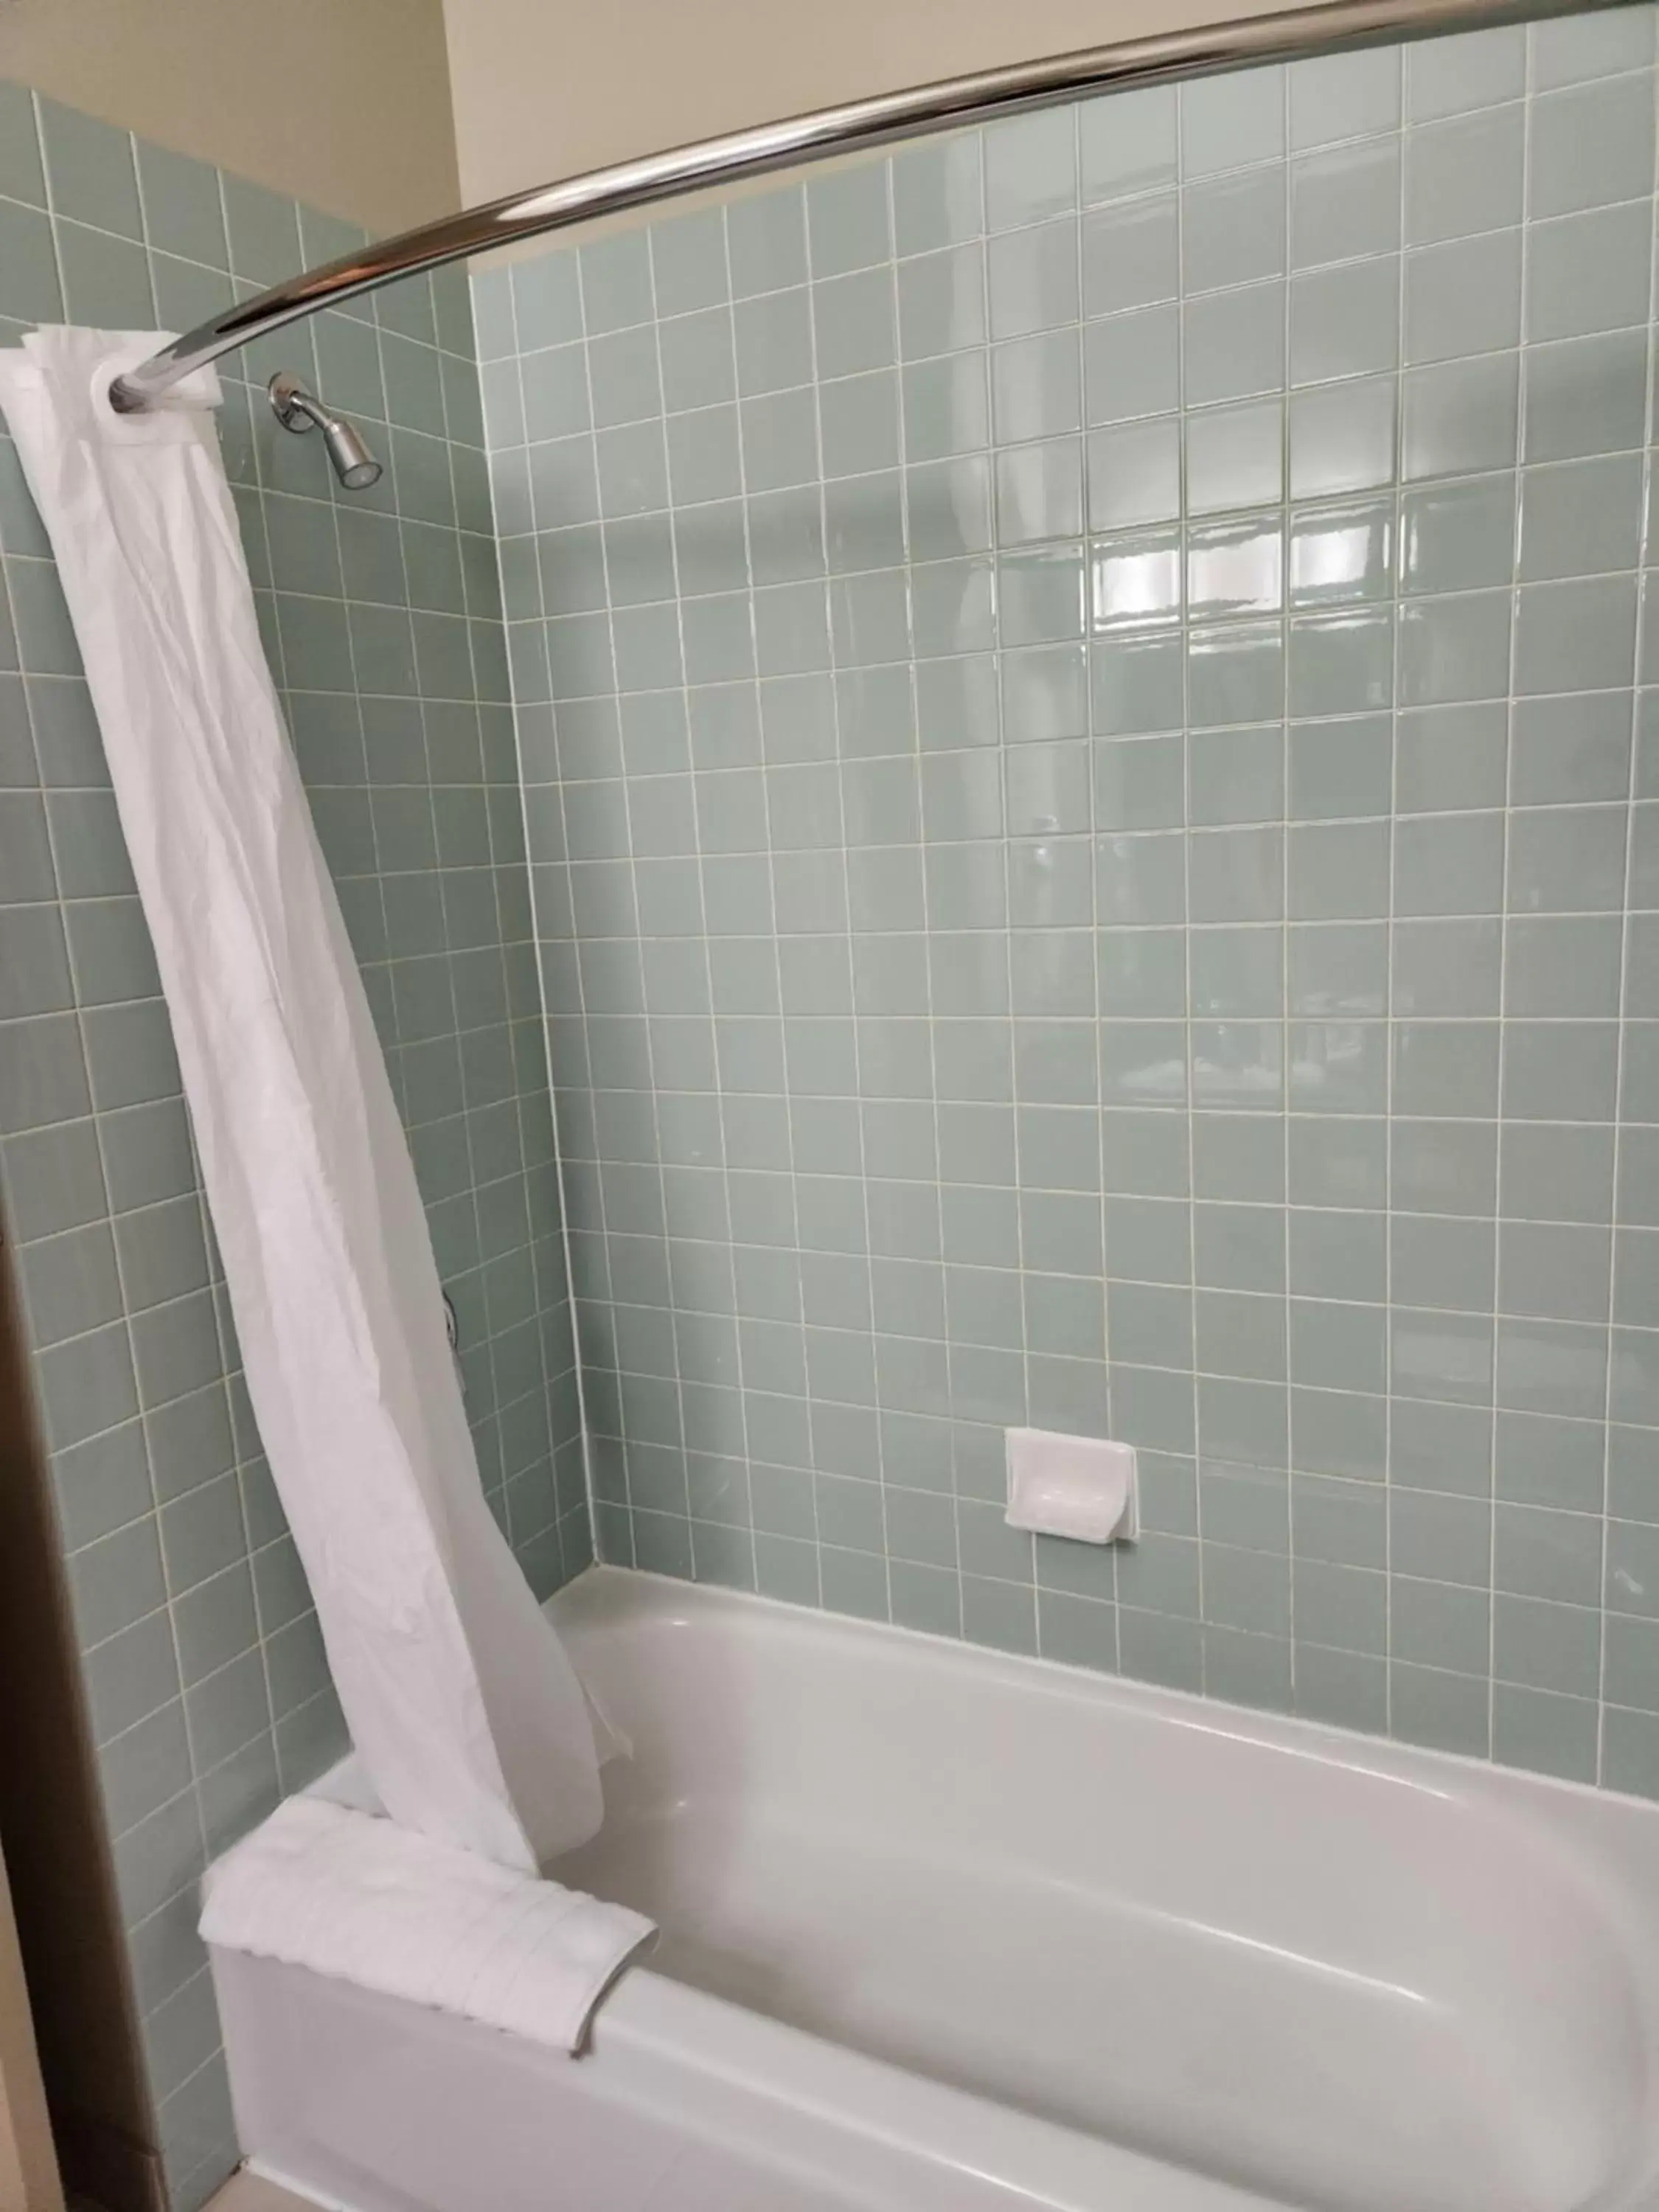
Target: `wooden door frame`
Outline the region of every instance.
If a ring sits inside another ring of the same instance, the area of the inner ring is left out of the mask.
[[[74,1634],[67,1574],[26,1361],[10,1257],[0,1224],[0,1838],[10,1893],[5,1942],[20,1948],[32,2002],[33,2041],[64,2189],[112,2212],[164,2212],[167,2201],[153,2107],[139,2045],[136,2004]],[[0,2212],[13,2211],[0,2190]]]
[[[64,2200],[34,2038],[33,2019],[3,1863],[0,1858],[0,2212],[63,2212]]]

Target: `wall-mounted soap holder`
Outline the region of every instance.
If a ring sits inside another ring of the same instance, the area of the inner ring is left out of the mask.
[[[1134,1448],[1120,1442],[1021,1428],[1006,1431],[1008,1484],[1007,1524],[1016,1528],[1097,1544],[1135,1540],[1139,1534],[1138,1475]]]

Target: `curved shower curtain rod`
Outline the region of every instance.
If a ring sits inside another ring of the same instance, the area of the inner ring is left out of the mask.
[[[1261,64],[1307,58],[1406,38],[1477,29],[1552,14],[1586,12],[1596,0],[1329,0],[1328,3],[1094,48],[974,74],[833,107],[607,167],[409,230],[290,279],[188,332],[111,384],[111,404],[121,413],[142,411],[191,372],[296,320],[411,275],[550,233],[830,155],[872,149],[899,139],[947,132],[977,121],[1029,112],[1077,97]]]

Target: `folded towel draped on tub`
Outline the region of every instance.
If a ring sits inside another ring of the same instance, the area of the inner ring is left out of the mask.
[[[593,2010],[618,1972],[656,1936],[653,1923],[641,1916],[317,1796],[294,1796],[208,1870],[199,1932],[209,1944],[276,1960],[370,1990],[452,2013],[574,2053],[580,2047]]]

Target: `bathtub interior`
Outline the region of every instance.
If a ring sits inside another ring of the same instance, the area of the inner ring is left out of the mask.
[[[1556,2212],[1641,2203],[1652,2166],[1654,2004],[1632,1964],[1655,1948],[1639,1888],[1531,1806],[1578,1796],[1425,1755],[1388,1753],[1299,1723],[1260,1724],[1182,1698],[767,1604],[601,1571],[564,1595],[556,1612],[586,1677],[633,1749],[609,1769],[603,1838],[554,1869],[560,1878],[650,1913],[664,1929],[653,1971],[788,2026],[957,2089],[1282,2203],[1337,2212]]]

